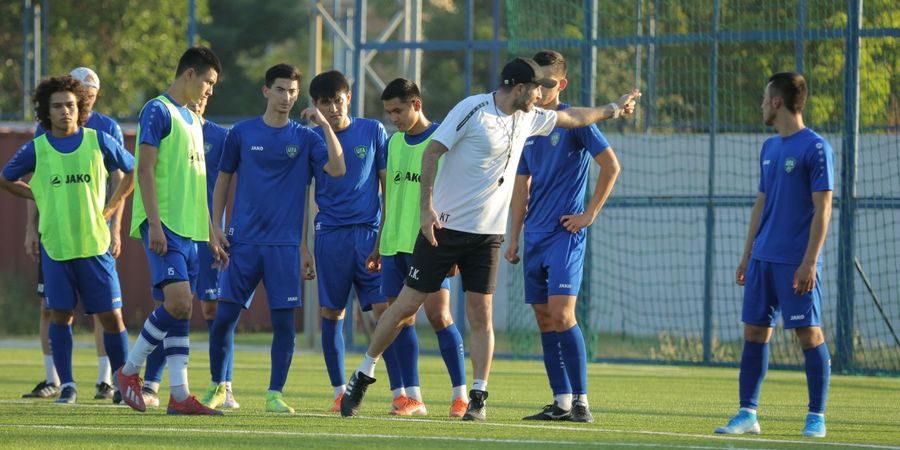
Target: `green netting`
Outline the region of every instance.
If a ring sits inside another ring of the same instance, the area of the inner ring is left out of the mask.
[[[739,0],[712,2],[653,0],[630,2],[603,0],[597,2],[595,57],[588,65],[596,67],[596,103],[605,103],[635,85],[646,94],[633,121],[601,127],[618,154],[623,170],[610,201],[589,233],[591,243],[577,315],[590,340],[589,353],[596,358],[735,364],[739,359],[742,340],[740,313],[742,292],[732,279],[741,252],[758,179],[757,160],[761,143],[773,132],[761,123],[760,101],[767,75],[793,69],[807,75],[811,97],[804,114],[808,125],[827,137],[835,150],[836,178],[834,211],[823,255],[824,327],[840,371],[900,373],[900,349],[890,328],[900,331],[900,105],[900,12],[891,0],[866,0],[863,10],[859,65],[849,67],[859,78],[859,142],[855,164],[855,198],[846,197],[845,136],[850,128],[844,115],[847,100],[847,39],[851,13],[847,1],[809,0],[766,2]],[[529,55],[542,48],[557,49],[568,58],[571,84],[563,100],[580,104],[586,6],[585,0],[506,0],[506,13],[510,55]],[[509,352],[522,356],[538,355],[540,344],[532,312],[523,302],[521,266],[504,266],[509,300],[502,311],[510,337]],[[802,365],[803,358],[793,334],[779,329],[773,339],[772,364],[786,366]],[[870,293],[852,262],[857,257],[872,286]],[[853,242],[849,258],[839,258],[839,241]],[[839,286],[839,271],[850,266],[853,278]],[[849,334],[837,334],[839,323],[846,323]],[[597,175],[592,173],[588,196]]]

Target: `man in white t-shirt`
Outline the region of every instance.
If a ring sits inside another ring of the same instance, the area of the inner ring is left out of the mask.
[[[468,409],[462,420],[484,420],[487,382],[493,355],[494,339],[492,324],[492,293],[495,288],[500,246],[503,240],[517,166],[526,139],[531,136],[549,134],[554,127],[571,128],[580,127],[633,112],[635,101],[641,94],[636,90],[623,96],[617,102],[596,108],[570,108],[559,111],[541,109],[534,106],[541,96],[540,87],[553,88],[557,81],[544,77],[537,63],[529,58],[516,58],[503,66],[501,86],[497,91],[468,97],[456,105],[434,133],[423,157],[421,176],[421,231],[415,246],[406,283],[395,302],[381,316],[362,364],[350,379],[340,407],[343,417],[357,414],[367,387],[374,382],[374,366],[379,357],[396,336],[405,320],[413,316],[426,299],[428,293],[439,291],[441,282],[454,264],[458,265],[466,295],[466,308],[471,330],[471,354],[474,376]],[[435,178],[439,158],[446,153],[440,173]]]

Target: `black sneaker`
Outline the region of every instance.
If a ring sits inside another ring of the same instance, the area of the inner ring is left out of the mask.
[[[570,421],[574,422],[589,423],[593,423],[594,419],[586,403],[582,401],[577,401],[576,399],[573,403],[571,414]]]
[[[523,420],[557,421],[558,420],[567,420],[572,416],[572,411],[563,409],[558,406],[558,402],[554,401],[553,405],[546,405],[539,413],[532,415],[523,417]]]
[[[35,388],[30,392],[22,395],[22,398],[47,398],[54,397],[58,395],[60,391],[59,386],[51,384],[49,384],[45,379],[35,386]]]
[[[112,397],[112,403],[115,405],[119,405],[123,404],[122,397],[120,391],[116,389]]]
[[[113,398],[114,392],[118,391],[109,384],[105,382],[102,382],[95,385],[96,391],[94,398],[96,400],[110,399]]]
[[[469,391],[469,403],[466,412],[462,418],[465,421],[484,421],[486,417],[485,405],[485,401],[488,397],[488,391],[473,390]]]
[[[65,386],[61,391],[59,397],[55,401],[55,403],[64,404],[75,404],[77,397],[77,389],[73,386]]]
[[[358,415],[358,412],[366,392],[368,386],[376,382],[375,378],[370,377],[363,373],[356,371],[351,377],[347,385],[347,389],[342,398],[340,408],[342,417],[350,417]]]

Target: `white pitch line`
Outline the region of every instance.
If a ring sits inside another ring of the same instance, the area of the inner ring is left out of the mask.
[[[671,437],[734,441],[761,443],[840,447],[845,448],[861,448],[887,450],[900,450],[900,446],[822,441],[818,439],[814,440],[802,440],[776,439],[746,436],[736,436],[709,434],[701,434],[637,430],[625,430],[590,427],[575,425],[571,426],[481,422],[474,423],[455,420],[444,420],[417,418],[396,418],[369,416],[358,416],[346,420],[359,420],[390,421],[394,423],[411,422],[443,424],[450,426],[480,426],[506,428],[536,429],[571,432],[594,433],[614,433],[631,435],[667,436]],[[125,405],[77,404],[71,405],[58,405],[62,407],[119,408],[125,409]],[[341,419],[340,416],[332,414],[304,413],[298,413],[294,416]],[[14,400],[0,400],[0,404],[45,404],[37,401]],[[237,413],[235,417],[239,417],[243,414]],[[688,448],[704,448],[702,447],[684,447]],[[56,405],[50,402],[45,405]]]
[[[117,426],[115,431],[143,431],[172,433],[199,433],[272,436],[307,437],[323,437],[351,439],[392,439],[438,441],[509,444],[528,445],[556,445],[600,447],[621,447],[672,448],[696,450],[716,450],[722,447],[640,443],[611,442],[607,443],[593,442],[564,441],[519,439],[507,439],[480,437],[412,436],[405,434],[392,435],[384,434],[361,434],[339,433],[244,430],[189,428],[126,427]],[[0,424],[0,428],[59,430],[108,431],[105,427],[61,425],[40,425]],[[758,450],[758,448],[747,448],[729,447],[735,450]]]

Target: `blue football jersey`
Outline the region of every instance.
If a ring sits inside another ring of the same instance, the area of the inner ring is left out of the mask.
[[[584,212],[584,199],[591,160],[597,155],[609,147],[607,140],[595,125],[571,129],[556,128],[547,136],[531,136],[526,141],[517,171],[517,175],[531,175],[530,194],[525,222],[525,231],[551,232],[564,229],[560,223],[560,216],[571,214],[578,214]],[[560,104],[559,110],[569,108],[568,104]]]
[[[754,259],[785,264],[801,264],[806,250],[815,209],[812,199],[812,192],[833,190],[834,182],[833,152],[829,142],[807,127],[787,137],[773,136],[766,140],[761,149],[759,192],[765,194],[765,201],[751,254]]]
[[[364,224],[379,225],[381,216],[379,188],[379,172],[386,169],[387,135],[383,125],[378,121],[362,118],[351,118],[351,124],[336,134],[342,147],[346,166],[346,174],[341,177],[332,177],[323,170],[328,157],[319,158],[320,163],[315,166],[316,193],[315,198],[320,211],[315,219],[316,227]],[[324,134],[321,128],[315,128],[315,132],[324,140]]]
[[[311,180],[314,167],[325,164],[327,153],[324,141],[311,130],[293,121],[280,128],[274,128],[266,125],[261,116],[235,124],[227,134],[218,170],[227,173],[237,173],[237,183],[231,221],[228,230],[229,239],[243,243],[277,245],[299,245],[305,209],[306,191]]]

